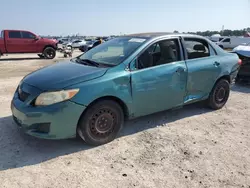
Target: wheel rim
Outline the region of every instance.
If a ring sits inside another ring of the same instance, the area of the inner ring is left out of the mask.
[[[47,52],[47,56],[50,58],[53,58],[55,54],[56,53],[52,50],[48,50]]]
[[[227,99],[228,92],[224,87],[220,87],[216,90],[215,94],[215,98],[216,102],[220,104],[220,103],[224,103]]]
[[[99,110],[96,112],[94,114],[91,118],[90,126],[90,130],[93,136],[97,138],[104,138],[110,135],[114,130],[117,117],[115,113],[115,112],[108,108],[104,108],[100,110]]]

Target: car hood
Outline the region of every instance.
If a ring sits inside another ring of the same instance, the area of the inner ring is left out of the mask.
[[[31,73],[24,78],[23,81],[24,82],[35,87],[40,89],[44,91],[59,90],[71,85],[90,80],[103,76],[106,72],[108,68],[102,68],[90,66],[87,66],[69,61],[63,61],[65,62],[60,62],[50,66],[43,68]]]
[[[237,47],[233,49],[233,52],[235,52],[243,56],[250,57],[250,46],[249,46],[239,45],[241,46],[237,46]]]

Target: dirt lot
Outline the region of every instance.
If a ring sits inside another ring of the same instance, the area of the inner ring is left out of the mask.
[[[209,187],[213,188],[218,187],[223,188],[241,187],[250,188],[250,86],[244,85],[237,85],[232,88],[230,99],[225,107],[218,111],[212,111],[204,108],[202,104],[188,106],[182,109],[164,112],[141,118],[126,123],[125,127],[120,136],[114,142],[98,147],[89,147],[77,139],[56,141],[42,140],[30,137],[21,133],[11,119],[10,102],[14,91],[22,77],[32,71],[44,66],[51,64],[60,59],[52,60],[38,60],[35,55],[13,55],[8,57],[1,57],[0,62],[0,177],[1,188],[6,187],[14,188],[19,187],[68,187],[104,188],[121,187],[154,187],[161,188],[174,187],[178,188],[185,187]]]

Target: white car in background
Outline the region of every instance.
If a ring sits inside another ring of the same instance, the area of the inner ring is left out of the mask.
[[[84,40],[75,40],[73,41],[68,43],[67,46],[70,47],[75,48],[79,48],[81,46],[86,44],[87,42]]]
[[[232,49],[240,45],[244,44],[248,44],[250,41],[250,37],[225,37],[225,38],[218,42],[215,43],[221,47],[221,48],[226,49]]]

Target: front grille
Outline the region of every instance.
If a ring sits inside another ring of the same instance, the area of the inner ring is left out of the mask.
[[[26,129],[31,130],[32,130],[32,132],[42,133],[46,133],[46,134],[50,132],[50,123],[36,123],[38,124],[34,124],[30,126]]]
[[[24,102],[29,96],[30,94],[23,91],[19,88],[18,89],[18,96],[20,100]]]

